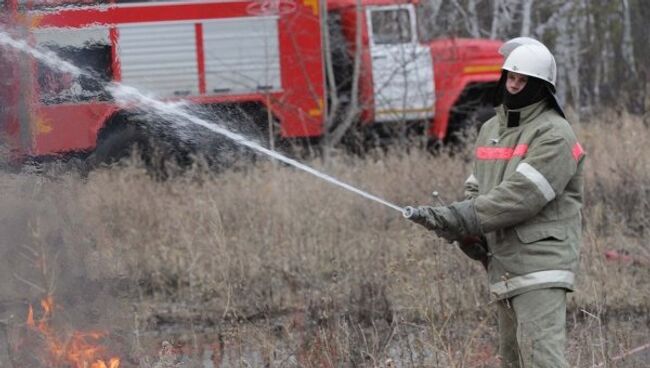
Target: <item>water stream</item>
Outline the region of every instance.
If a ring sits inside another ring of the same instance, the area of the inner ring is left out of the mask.
[[[134,87],[114,82],[109,82],[104,87],[114,98],[117,104],[123,107],[131,107],[135,105],[144,110],[143,106],[154,112],[173,119],[174,123],[191,123],[205,128],[264,155],[292,166],[315,176],[330,183],[395,210],[404,213],[404,209],[392,203],[339,180],[300,162],[264,147],[258,143],[231,131],[219,125],[201,118],[193,114],[182,104],[162,101],[144,94]],[[15,39],[0,28],[0,44],[8,46],[32,56],[55,70],[67,73],[77,78],[82,76],[93,79],[101,83],[105,83],[95,76],[62,59],[53,52],[46,50],[41,50],[31,46],[24,41]]]

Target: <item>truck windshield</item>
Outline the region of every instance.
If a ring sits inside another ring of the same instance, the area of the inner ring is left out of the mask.
[[[413,41],[412,36],[410,15],[408,9],[391,9],[389,10],[373,10],[371,13],[372,35],[375,44],[394,44],[409,43]]]

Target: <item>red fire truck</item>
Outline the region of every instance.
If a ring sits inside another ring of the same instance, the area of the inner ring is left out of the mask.
[[[475,109],[467,109],[471,102],[484,101],[486,92],[495,86],[500,74],[501,57],[497,52],[500,42],[487,40],[443,39],[425,43],[419,42],[415,4],[412,0],[361,0],[359,8],[356,0],[328,0],[325,5],[316,0],[188,0],[184,1],[92,0],[0,0],[3,9],[0,21],[0,58],[0,142],[22,157],[47,156],[75,152],[109,151],[125,147],[137,124],[129,124],[138,115],[117,105],[103,87],[110,81],[120,82],[168,101],[182,101],[214,111],[242,112],[262,127],[276,126],[277,134],[284,138],[322,138],[336,122],[331,118],[336,112],[328,110],[331,93],[336,93],[342,106],[356,100],[362,125],[384,126],[409,122],[420,122],[429,136],[442,139],[469,117]],[[92,71],[94,78],[73,78],[5,42],[7,38],[24,41],[39,50],[48,49],[83,69]]]

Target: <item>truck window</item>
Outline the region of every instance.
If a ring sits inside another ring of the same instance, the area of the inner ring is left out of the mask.
[[[388,10],[373,10],[371,13],[372,35],[375,44],[395,44],[408,43],[413,42],[412,35],[410,15],[408,9],[390,9]]]
[[[61,73],[42,63],[38,64],[38,81],[40,89],[40,101],[46,104],[103,100],[107,100],[109,96],[104,89],[105,85],[112,77],[111,58],[110,46],[102,44],[90,44],[79,47],[71,46],[60,47],[45,46],[55,52],[58,56],[91,73],[94,77],[83,77],[75,78],[65,73]]]

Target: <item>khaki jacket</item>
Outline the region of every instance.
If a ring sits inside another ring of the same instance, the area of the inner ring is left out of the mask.
[[[485,234],[489,250],[488,274],[491,292],[499,299],[507,298],[535,289],[557,287],[573,290],[581,240],[581,210],[583,199],[583,177],[582,170],[585,154],[568,122],[549,106],[545,100],[517,110],[505,111],[503,105],[496,108],[497,115],[484,124],[477,139],[473,172],[465,182],[465,194],[468,199],[474,199],[475,207],[481,230]],[[519,124],[508,127],[508,114],[520,114]]]

